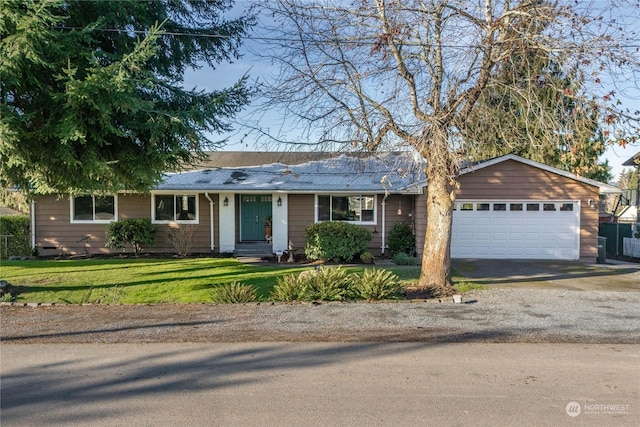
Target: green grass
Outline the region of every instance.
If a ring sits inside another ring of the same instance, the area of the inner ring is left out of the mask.
[[[102,302],[131,304],[169,302],[183,303],[194,302],[212,302],[212,286],[233,282],[249,283],[257,287],[259,297],[266,297],[274,286],[279,276],[296,271],[302,271],[304,268],[278,268],[254,266],[243,264],[232,258],[217,259],[213,258],[199,258],[197,259],[121,259],[46,261],[4,261],[0,267],[0,276],[13,285],[21,287],[16,302],[46,302],[78,304],[83,303]]]
[[[212,302],[212,288],[218,285],[236,282],[253,285],[257,288],[258,298],[263,300],[267,298],[279,277],[292,273],[298,273],[310,267],[257,266],[244,264],[233,258],[196,258],[192,259],[103,259],[69,260],[3,261],[0,267],[0,278],[21,289],[16,302],[36,302],[77,304],[98,302],[105,303],[139,304],[146,303],[191,303]],[[420,276],[420,267],[387,267],[385,268],[398,276],[402,285],[415,284]],[[365,267],[347,267],[349,273],[362,271]],[[454,271],[454,282],[463,280]]]
[[[472,282],[468,281],[461,273],[456,270],[452,268],[451,273],[455,288],[458,293],[465,293],[471,290],[482,290],[487,288],[482,285]],[[469,271],[472,269],[468,269],[464,271]]]

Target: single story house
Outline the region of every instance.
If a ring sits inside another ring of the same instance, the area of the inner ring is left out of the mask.
[[[310,224],[321,221],[348,221],[369,229],[373,236],[369,249],[375,256],[386,255],[388,234],[395,223],[402,222],[411,224],[415,232],[417,254],[422,251],[426,226],[426,181],[423,170],[412,154],[404,153],[379,153],[374,155],[323,153],[214,152],[209,161],[190,170],[168,174],[149,194],[120,193],[112,195],[70,197],[63,195],[45,195],[36,197],[32,206],[32,243],[41,255],[111,253],[105,246],[105,230],[109,222],[125,218],[146,217],[159,226],[159,231],[154,246],[145,248],[147,252],[166,253],[175,252],[168,238],[171,229],[188,228],[192,234],[192,252],[197,253],[271,254],[292,249],[301,252],[305,245],[305,228]],[[617,192],[617,188],[513,155],[508,155],[469,166],[460,172],[455,209],[453,215],[452,258],[595,259],[597,254],[598,202],[600,192]]]

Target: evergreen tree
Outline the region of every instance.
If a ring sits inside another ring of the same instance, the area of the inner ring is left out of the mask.
[[[244,77],[232,87],[218,91],[196,91],[183,88],[182,82],[185,70],[203,65],[213,66],[237,58],[240,39],[252,25],[253,18],[246,16],[226,21],[221,16],[233,6],[233,0],[126,0],[114,1],[80,0],[5,0],[0,3],[0,87],[2,95],[0,126],[0,181],[3,186],[18,186],[43,192],[64,192],[113,191],[121,189],[145,191],[160,179],[162,172],[193,160],[219,143],[207,140],[206,133],[230,130],[230,118],[248,102],[249,92]]]
[[[464,148],[468,159],[474,161],[510,154],[514,154],[568,171],[577,175],[606,182],[612,178],[608,162],[599,163],[598,159],[606,150],[605,141],[599,128],[598,108],[573,96],[581,89],[581,79],[579,73],[565,71],[549,53],[531,48],[524,54],[514,57],[495,70],[495,80],[485,90],[479,99],[479,106],[470,117],[466,127]],[[498,126],[487,126],[487,120],[490,120]],[[556,129],[548,129],[551,124],[555,125]],[[492,117],[486,116],[489,111]]]

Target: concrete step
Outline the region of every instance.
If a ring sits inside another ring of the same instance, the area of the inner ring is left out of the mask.
[[[243,242],[241,243],[237,243],[235,248],[234,255],[237,256],[265,256],[272,255],[273,251],[272,244],[267,243],[263,242]]]

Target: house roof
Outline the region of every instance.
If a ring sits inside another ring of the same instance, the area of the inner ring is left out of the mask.
[[[462,175],[481,169],[492,166],[505,161],[512,160],[568,178],[599,188],[600,193],[605,194],[620,193],[622,190],[614,186],[594,180],[582,177],[566,171],[544,164],[527,159],[513,154],[509,154],[472,165],[462,169],[459,174]]]
[[[632,157],[623,163],[621,164],[624,166],[629,166],[640,167],[640,152],[638,152]]]
[[[277,163],[287,165],[295,165],[332,158],[338,157],[342,154],[338,152],[284,152],[248,151],[212,151],[204,153],[208,159],[185,166],[185,170],[198,170],[218,168],[234,168],[252,166],[262,166]],[[356,152],[346,154],[350,157],[362,158],[371,156],[372,153]]]
[[[314,152],[211,152],[209,161],[201,163],[202,168],[166,174],[164,180],[153,189],[157,191],[248,192],[373,192],[407,193],[420,193],[427,184],[422,161],[417,163],[414,156],[405,152],[371,153],[351,153],[347,154]],[[620,189],[611,185],[576,175],[560,169],[515,155],[510,154],[469,165],[460,170],[461,175],[511,160],[515,161],[599,188],[600,194],[621,193]]]
[[[279,192],[379,192],[402,193],[420,193],[426,184],[423,167],[417,167],[414,159],[410,154],[401,152],[351,155],[323,156],[318,153],[246,153],[236,152],[229,155],[225,153],[206,166],[217,164],[223,159],[246,163],[246,166],[221,167],[211,167],[195,170],[166,174],[164,180],[155,187],[154,191],[178,191]],[[251,165],[251,163],[258,163],[275,158],[293,161],[288,164],[277,162],[265,164]]]
[[[0,216],[13,216],[26,215],[18,211],[5,206],[0,206]]]

